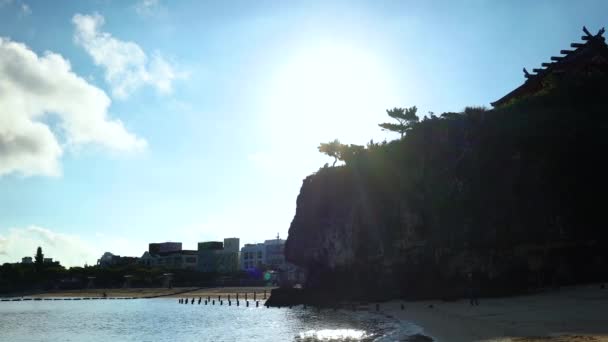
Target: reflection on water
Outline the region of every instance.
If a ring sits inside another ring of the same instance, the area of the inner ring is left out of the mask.
[[[301,332],[296,340],[301,341],[361,341],[366,338],[371,337],[366,332],[362,330],[348,329],[323,329],[321,330],[312,330]]]
[[[210,305],[177,304],[177,300],[167,299],[140,299],[113,301],[48,301],[0,302],[0,341],[188,341],[374,341],[387,336],[393,336],[400,323],[377,314],[362,312],[304,309],[300,307],[291,309],[262,308]]]

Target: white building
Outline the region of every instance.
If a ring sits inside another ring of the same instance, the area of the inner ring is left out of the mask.
[[[278,269],[286,266],[286,261],[284,251],[286,240],[282,239],[281,240],[278,235],[276,239],[269,240],[265,240],[264,244],[265,246],[265,264],[274,269]]]
[[[266,240],[262,243],[252,244],[246,244],[241,250],[241,269],[247,271],[265,269],[269,270],[272,275],[272,283],[295,285],[304,283],[305,275],[304,270],[286,261],[284,251],[286,240],[281,239],[277,234],[277,239]]]
[[[280,239],[278,235],[276,239],[267,240],[263,243],[251,244],[246,244],[241,250],[240,262],[242,270],[249,270],[263,267],[277,270],[286,267],[286,260],[284,254],[284,248],[286,240]]]
[[[264,243],[260,243],[256,244],[246,244],[241,250],[240,261],[240,265],[242,270],[248,270],[256,268],[260,268],[266,265],[266,249]]]

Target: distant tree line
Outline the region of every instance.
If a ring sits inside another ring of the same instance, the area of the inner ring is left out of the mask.
[[[58,263],[44,263],[44,255],[38,246],[33,264],[19,263],[6,263],[0,266],[0,294],[53,290],[82,289],[92,286],[96,288],[122,288],[125,284],[125,275],[131,276],[130,287],[164,287],[164,274],[173,273],[173,287],[188,286],[202,286],[252,284],[263,285],[262,273],[238,272],[231,274],[224,274],[200,272],[190,270],[149,267],[137,264],[105,267],[91,266],[65,268]],[[89,277],[95,277],[92,283]]]

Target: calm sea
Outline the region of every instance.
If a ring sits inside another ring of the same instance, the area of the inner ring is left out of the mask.
[[[137,299],[133,300],[49,301],[0,302],[0,341],[209,341],[407,341],[407,337],[419,331],[418,327],[378,314],[358,311],[305,309],[298,307],[291,309],[285,308],[245,307],[241,301],[241,306],[214,305],[178,304],[176,299]]]

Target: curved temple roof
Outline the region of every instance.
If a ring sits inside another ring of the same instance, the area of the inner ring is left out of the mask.
[[[608,46],[603,35],[605,31],[604,28],[600,29],[597,34],[593,35],[588,31],[586,27],[583,27],[584,34],[581,38],[585,43],[573,43],[569,45],[575,50],[560,50],[561,56],[551,56],[551,62],[542,63],[542,68],[538,68],[533,69],[533,73],[529,73],[525,67],[523,70],[526,81],[520,86],[496,101],[491,103],[494,108],[508,102],[513,99],[526,95],[532,94],[542,89],[545,77],[551,74],[556,75],[562,74],[569,71],[578,70],[590,63],[594,64],[601,63],[608,64]]]

